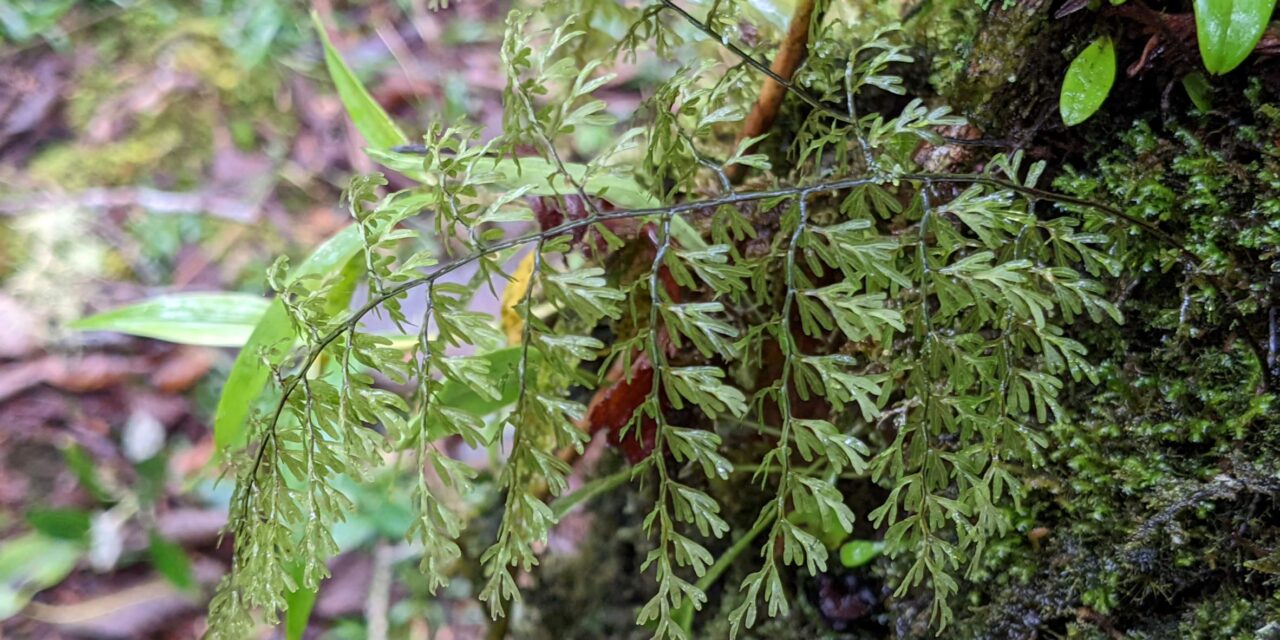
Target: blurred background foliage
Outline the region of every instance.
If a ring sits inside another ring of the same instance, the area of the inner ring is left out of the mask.
[[[15,637],[193,637],[201,633],[207,592],[225,570],[230,545],[217,546],[231,486],[222,481],[209,426],[221,383],[235,355],[230,351],[64,329],[73,319],[140,299],[178,291],[266,292],[265,270],[278,255],[303,256],[347,221],[338,197],[352,174],[372,169],[328,79],[307,13],[316,8],[355,71],[400,120],[416,127],[433,119],[500,118],[496,57],[506,3],[481,1],[434,13],[423,0],[303,3],[286,0],[7,0],[0,3],[0,325],[0,591],[0,635]],[[316,604],[312,637],[365,637],[366,600],[397,585],[396,606],[377,614],[401,633],[419,637],[428,627],[484,631],[483,613],[464,598],[427,599],[401,543],[410,519],[406,492],[387,491],[403,478],[391,470],[369,486],[346,486],[362,514],[335,534],[348,554],[335,561],[335,577]],[[585,131],[582,144],[599,146],[604,135]]]

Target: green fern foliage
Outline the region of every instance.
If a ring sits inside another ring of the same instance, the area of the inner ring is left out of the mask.
[[[334,479],[360,479],[388,460],[409,460],[418,477],[413,537],[432,588],[443,586],[463,556],[457,540],[467,529],[476,471],[446,454],[439,442],[451,437],[500,452],[501,524],[482,556],[483,580],[478,596],[498,618],[520,597],[517,574],[534,570],[556,516],[548,501],[567,492],[570,468],[558,452],[583,449],[587,408],[573,388],[598,389],[610,368],[653,381],[620,436],[651,442],[629,476],[653,498],[642,524],[654,547],[642,565],[657,587],[636,618],[658,638],[688,638],[678,612],[710,606],[699,581],[716,560],[708,545],[739,527],[765,531],[730,616],[735,634],[767,616],[788,615],[788,571],[824,572],[828,548],[805,520],[849,533],[860,516],[882,529],[888,551],[908,566],[897,593],[931,589],[933,622],[945,627],[962,580],[979,565],[986,543],[1011,529],[1007,508],[1025,491],[1015,469],[1039,462],[1065,380],[1095,379],[1083,347],[1064,331],[1073,321],[1121,322],[1100,281],[1118,268],[1106,251],[1107,235],[1080,229],[1082,203],[1038,188],[1042,164],[1027,164],[1019,153],[991,158],[977,174],[927,174],[913,158],[921,145],[943,145],[939,129],[962,122],[942,107],[911,100],[890,112],[878,96],[906,94],[900,68],[912,62],[891,27],[870,33],[835,19],[814,26],[809,58],[783,109],[795,127],[787,134],[733,144],[765,65],[734,41],[745,7],[727,0],[699,19],[669,1],[628,10],[584,0],[509,15],[501,57],[506,76],[502,137],[483,142],[466,126],[429,128],[420,155],[373,148],[372,156],[419,183],[391,194],[379,176],[354,179],[346,197],[363,246],[360,256],[338,274],[289,280],[283,260],[269,274],[300,339],[275,375],[276,405],[253,420],[251,448],[233,456],[237,483],[228,530],[235,536],[235,564],[212,604],[211,630],[215,637],[243,636],[256,611],[274,623],[292,591],[316,588],[336,547],[331,531],[353,507]],[[521,252],[532,252],[533,271],[515,307],[522,333],[510,381],[491,369],[491,354],[505,345],[494,319],[470,308],[477,287],[501,288],[515,276],[507,265]],[[680,59],[627,123],[616,123],[600,93],[616,60]],[[763,504],[752,522],[730,524],[709,486],[729,479]],[[615,128],[614,144],[583,164],[568,159],[566,140],[583,126]],[[760,425],[771,443],[760,457],[745,460],[721,442],[734,425]],[[881,504],[853,504],[834,480],[852,475],[883,486],[889,497]],[[412,337],[407,348],[365,327],[377,313]],[[401,224],[412,217],[429,217],[444,259],[411,227]],[[368,297],[351,309],[332,303],[359,278]],[[547,197],[561,217],[534,219],[529,196]],[[729,164],[747,165],[756,176],[737,188],[724,175]],[[629,27],[614,34],[593,18],[605,10],[626,18]],[[459,386],[489,401],[482,410],[456,401]],[[445,277],[466,267],[476,273],[467,287]],[[407,397],[388,391],[376,377],[414,389]],[[408,316],[410,294],[420,296],[421,316]]]

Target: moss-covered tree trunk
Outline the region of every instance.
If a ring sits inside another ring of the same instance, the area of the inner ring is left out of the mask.
[[[991,145],[1011,145],[1047,162],[1055,189],[1115,206],[1169,235],[1168,242],[1136,229],[1110,250],[1123,267],[1110,284],[1126,323],[1115,328],[1083,322],[1070,330],[1103,368],[1102,385],[1075,384],[1051,433],[1045,465],[1025,472],[1036,491],[1016,509],[1019,530],[1001,542],[965,598],[968,609],[952,632],[957,637],[1280,638],[1280,408],[1275,404],[1280,283],[1280,67],[1264,48],[1232,74],[1212,78],[1211,111],[1198,109],[1181,82],[1189,74],[1202,72],[1188,2],[1069,10],[1055,2],[1022,0],[975,15],[943,3],[925,16],[918,34],[970,25],[971,38],[956,37],[941,49],[920,38],[934,64],[933,83],[939,100],[958,107]],[[1109,34],[1118,45],[1118,79],[1101,111],[1082,126],[1068,128],[1057,114],[1058,91],[1069,60],[1098,34]],[[980,163],[986,152],[967,146],[957,163]],[[909,616],[911,610],[892,603],[890,609]]]

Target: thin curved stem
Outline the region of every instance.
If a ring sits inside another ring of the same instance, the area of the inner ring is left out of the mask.
[[[794,420],[791,403],[791,388],[797,359],[803,355],[798,352],[796,341],[792,333],[791,314],[797,292],[795,274],[798,270],[796,262],[800,242],[804,235],[808,222],[808,194],[801,194],[798,198],[798,219],[789,241],[785,261],[785,294],[779,322],[778,343],[782,352],[783,362],[777,401],[781,424],[781,431],[777,445],[779,472],[778,488],[774,499],[776,507],[770,538],[775,539],[780,533],[779,529],[787,515],[786,502],[792,484],[791,455],[791,431]],[[769,557],[765,561],[772,564],[776,559]]]

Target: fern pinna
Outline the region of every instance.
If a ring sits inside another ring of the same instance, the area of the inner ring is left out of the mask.
[[[944,626],[963,577],[978,567],[986,542],[1010,530],[1007,505],[1024,491],[1015,469],[1037,464],[1064,380],[1095,376],[1082,348],[1063,328],[1084,315],[1099,323],[1122,320],[1097,280],[1119,267],[1105,250],[1109,232],[1138,224],[1112,209],[1045,191],[1036,186],[1043,164],[1027,165],[1019,153],[991,156],[977,173],[928,172],[916,160],[920,149],[947,145],[939,131],[962,123],[944,108],[890,99],[907,91],[894,69],[912,62],[893,29],[859,29],[835,11],[815,11],[809,58],[792,82],[784,108],[791,132],[729,143],[750,106],[764,65],[739,42],[749,9],[725,0],[700,19],[670,1],[631,9],[596,0],[576,0],[509,15],[501,57],[506,77],[502,136],[484,142],[468,126],[432,127],[414,149],[371,148],[371,156],[417,184],[389,194],[379,176],[355,179],[345,197],[361,239],[359,256],[337,274],[289,278],[283,260],[269,274],[299,337],[291,356],[274,372],[279,402],[254,419],[250,452],[234,457],[237,481],[229,528],[235,539],[235,563],[212,604],[211,630],[215,636],[241,637],[258,611],[272,622],[296,592],[316,589],[337,546],[331,532],[353,506],[335,480],[365,478],[371,469],[407,461],[416,471],[416,522],[411,531],[432,588],[444,585],[464,556],[458,542],[474,513],[475,471],[439,446],[448,437],[501,451],[499,526],[484,555],[479,597],[497,619],[521,596],[516,576],[537,566],[539,549],[560,515],[547,501],[568,491],[566,451],[582,450],[593,424],[578,389],[630,389],[626,413],[606,430],[634,459],[626,478],[653,497],[642,526],[654,545],[644,564],[657,589],[636,616],[658,638],[688,638],[690,612],[708,606],[706,587],[722,570],[707,541],[727,536],[759,548],[729,615],[734,632],[788,612],[788,566],[817,574],[829,563],[823,529],[849,533],[857,516],[871,518],[890,554],[906,563],[896,592],[932,589],[932,622]],[[661,61],[700,59],[675,66],[608,146],[585,164],[567,161],[565,141],[581,126],[618,126],[597,93],[612,80],[611,65],[643,56]],[[510,375],[499,376],[494,362],[507,341],[491,316],[470,308],[477,288],[505,288],[514,279],[525,288],[513,301],[518,340]],[[725,481],[762,504],[753,521],[730,524],[713,494]],[[883,503],[856,504],[838,488],[849,478],[882,486]],[[366,329],[370,314],[379,314],[414,338],[399,342]],[[352,309],[332,301],[359,281],[368,297]],[[749,167],[754,177],[738,188],[724,174],[732,164]],[[446,278],[465,267],[476,273],[466,287]],[[421,315],[405,313],[409,294],[423,295]],[[391,392],[379,379],[414,389],[407,396]],[[729,452],[725,437],[755,442]],[[483,402],[456,403],[460,389]],[[508,270],[525,255],[523,274]],[[434,226],[403,224],[419,216]]]

